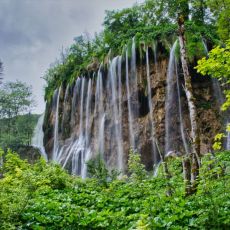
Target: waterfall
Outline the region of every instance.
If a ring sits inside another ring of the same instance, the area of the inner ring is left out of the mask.
[[[129,65],[128,61],[129,63],[128,56],[128,50],[126,50],[126,87],[127,93],[128,109],[128,114],[129,130],[129,135],[130,143],[130,147],[135,148],[135,146],[134,131],[133,126],[133,117],[131,107],[131,99],[130,92],[129,75]]]
[[[43,130],[44,114],[45,116],[44,112],[39,118],[36,126],[34,130],[34,131],[32,139],[32,146],[34,146],[34,147],[39,149],[42,156],[47,160],[47,153],[46,155],[45,149],[43,143],[44,134]]]
[[[137,99],[138,95],[137,93],[138,89],[137,75],[136,66],[136,51],[135,36],[132,40],[132,45],[131,66],[131,83],[134,95],[135,95],[135,100],[136,100],[135,103],[134,110],[134,114],[137,115],[138,115],[138,101]]]
[[[176,41],[171,49],[170,54],[168,69],[167,76],[167,87],[165,107],[166,112],[165,117],[165,127],[166,131],[165,136],[165,154],[170,154],[170,153],[179,151],[179,146],[174,145],[176,144],[174,139],[176,134],[177,128],[180,130],[180,134],[182,141],[185,153],[189,153],[189,149],[184,129],[182,108],[181,101],[181,94],[180,89],[178,72],[177,65],[175,57],[175,50],[177,45],[177,41]],[[177,122],[179,123],[179,127],[177,127]],[[175,137],[178,139],[179,141],[179,137]],[[178,118],[178,114],[179,112],[179,116]]]
[[[165,136],[165,154],[167,154],[171,151],[173,151],[175,150],[173,144],[171,140],[172,133],[171,128],[172,125],[170,121],[172,109],[173,104],[175,104],[175,98],[174,94],[175,90],[175,82],[174,78],[175,74],[175,50],[177,45],[177,41],[176,41],[170,51],[170,55],[168,67],[167,78],[166,98],[165,105],[166,105],[165,108],[166,111],[165,116],[165,131],[166,129]]]
[[[84,154],[82,157],[82,169],[81,174],[83,178],[86,178],[87,174],[87,160],[88,162],[91,158],[91,150],[89,145],[90,143],[90,121],[91,109],[92,91],[91,87],[92,83],[92,81],[93,80],[89,79],[88,84],[87,94],[86,111],[85,131],[84,144]]]
[[[111,136],[115,136],[117,152],[117,167],[121,172],[123,169],[123,152],[121,126],[121,118],[118,113],[122,113],[122,111],[118,111],[119,109],[120,99],[121,95],[121,85],[117,85],[119,84],[121,80],[119,79],[117,71],[119,66],[118,65],[119,57],[115,57],[110,64],[109,77],[109,79],[112,97],[111,98],[110,104],[112,107],[113,119],[114,135]]]
[[[152,97],[151,88],[150,73],[149,56],[149,51],[147,46],[146,51],[146,64],[147,80],[148,98],[149,114],[149,118],[151,130],[150,136],[151,134],[152,148],[153,155],[154,161],[154,163],[157,163],[157,158],[155,144],[156,143],[155,136],[155,127],[153,117],[153,110]]]
[[[118,58],[118,113],[119,125],[118,129],[119,135],[118,141],[119,141],[118,149],[119,147],[118,156],[118,169],[121,171],[125,170],[124,169],[124,152],[123,145],[122,128],[122,84],[121,80],[122,64],[122,58],[120,55]]]
[[[58,135],[59,136],[58,134],[59,130],[59,101],[60,97],[61,87],[58,89],[56,89],[56,90],[53,97],[53,108],[55,108],[55,115],[54,132],[54,137],[53,152],[52,159],[55,161],[57,161],[58,152],[59,142],[58,137],[59,139]]]
[[[103,157],[101,158],[104,158],[104,135],[105,129],[104,131],[105,115],[103,99],[103,81],[102,77],[103,77],[101,70],[102,65],[101,65],[98,71],[96,84],[95,103],[94,117],[97,117],[95,127],[95,133],[94,135],[98,137],[97,140],[97,150],[96,148],[97,153],[101,154]]]
[[[70,159],[71,161],[71,173],[75,175],[81,175],[82,178],[85,178],[87,175],[87,162],[91,157],[90,140],[91,120],[90,122],[91,113],[92,91],[92,79],[87,80],[87,79],[83,77],[79,77],[75,84],[73,95],[72,110],[76,111],[76,105],[80,104],[80,109],[79,113],[80,117],[79,122],[79,130],[75,131],[68,143],[62,147],[59,152],[59,156],[58,161],[62,164],[63,168],[67,166]],[[75,118],[71,117],[72,122]],[[87,92],[86,98],[85,96],[85,92]]]
[[[90,138],[90,123],[91,107],[92,92],[91,90],[92,80],[90,79],[89,78],[87,93],[86,111],[86,117],[85,132],[86,142],[86,146],[90,145],[89,144]]]
[[[77,138],[74,142],[73,146],[71,149],[70,154],[72,154],[72,174],[76,175],[79,174],[82,176],[83,172],[84,157],[85,147],[84,130],[83,126],[84,112],[84,98],[85,84],[86,80],[83,76],[83,78],[81,78],[81,87],[80,106],[80,116],[79,133]],[[81,163],[79,166],[79,162]]]
[[[133,125],[134,135],[134,149],[137,149],[138,133],[139,129],[138,124],[135,120],[139,115],[139,108],[138,89],[138,80],[137,76],[136,57],[136,45],[135,38],[134,36],[132,40],[131,57],[131,68],[130,81],[131,95],[132,101],[131,105],[131,109],[133,116],[133,121],[134,121]]]
[[[138,151],[142,155],[142,160],[147,169],[151,169],[153,162],[155,166],[155,174],[157,174],[159,159],[160,147],[165,146],[164,153],[168,154],[180,151],[186,153],[190,151],[187,141],[187,137],[185,131],[185,120],[183,112],[188,112],[184,108],[183,102],[182,81],[179,77],[179,66],[176,61],[175,54],[177,43],[176,41],[171,48],[167,72],[166,88],[164,88],[165,84],[165,67],[167,63],[165,59],[157,59],[156,43],[153,46],[153,55],[150,54],[151,50],[147,46],[145,56],[146,66],[137,66],[135,39],[133,39],[129,58],[129,51],[126,46],[125,57],[119,56],[107,60],[105,65],[101,64],[97,72],[91,72],[86,76],[81,76],[71,85],[66,86],[65,93],[63,87],[55,91],[52,102],[53,106],[52,116],[53,134],[53,159],[74,175],[78,175],[83,178],[87,177],[87,161],[94,159],[95,155],[100,154],[109,170],[116,168],[121,172],[125,172],[129,149],[131,148]],[[153,79],[150,71],[153,66],[149,64],[155,64],[153,70],[155,71]],[[228,148],[230,148],[230,134],[228,134]],[[60,119],[63,123],[58,125]],[[166,93],[166,98],[164,104],[164,97]],[[165,140],[161,137],[165,134]],[[150,62],[150,57],[154,58]]]
[[[78,103],[77,104],[78,100],[79,94],[81,84],[81,80],[82,79],[78,78],[77,79],[74,86],[73,92],[73,96],[71,108],[71,126],[74,126],[75,124],[75,116],[76,110]]]
[[[64,99],[63,110],[63,114],[61,128],[62,132],[64,129],[64,123],[65,119],[68,114],[67,113],[67,102],[69,95],[69,84],[68,84],[65,91]]]

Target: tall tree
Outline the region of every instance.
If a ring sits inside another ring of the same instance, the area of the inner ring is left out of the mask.
[[[188,195],[192,193],[196,190],[196,182],[199,171],[199,167],[200,143],[199,128],[198,121],[198,117],[195,103],[195,99],[193,90],[192,86],[191,77],[189,71],[188,58],[188,54],[186,48],[186,30],[185,23],[190,20],[191,17],[190,6],[192,2],[188,0],[167,0],[167,3],[166,3],[169,14],[173,21],[177,22],[178,26],[178,37],[180,48],[180,57],[182,65],[183,72],[185,84],[185,87],[184,87],[188,104],[190,118],[191,130],[191,134],[190,132],[192,143],[191,142],[192,150],[190,155],[185,158],[183,163],[184,169],[184,174],[186,185],[186,194]],[[196,1],[202,1],[198,0]]]
[[[32,124],[32,117],[25,114],[30,114],[31,109],[34,105],[34,101],[32,93],[32,88],[24,83],[19,81],[14,82],[8,82],[1,85],[0,90],[0,123],[1,121],[0,128],[0,140],[1,144],[8,143],[14,143],[13,145],[24,143],[24,142],[29,143],[29,141],[24,139],[26,135],[27,139],[30,135],[28,133],[32,133],[31,122]]]
[[[200,137],[199,132],[198,117],[196,108],[195,103],[195,99],[192,86],[191,77],[189,71],[188,65],[186,48],[185,31],[185,27],[184,23],[185,21],[183,15],[180,15],[178,19],[178,24],[179,28],[178,32],[178,36],[180,47],[180,54],[183,72],[184,76],[185,84],[185,91],[188,103],[189,112],[190,116],[191,130],[192,148],[191,159],[192,163],[192,167],[189,166],[189,160],[187,160],[187,162],[185,166],[185,171],[189,170],[190,172],[191,170],[191,191],[188,185],[187,188],[187,194],[191,193],[195,190],[197,177],[199,172],[200,152]]]
[[[31,110],[34,105],[34,101],[32,93],[32,88],[26,84],[17,80],[16,82],[8,82],[2,85],[0,93],[0,104],[1,112],[0,116],[2,117],[9,118],[17,116],[21,114],[25,114],[29,112]]]

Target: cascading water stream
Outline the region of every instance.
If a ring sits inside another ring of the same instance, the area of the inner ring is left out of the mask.
[[[135,104],[133,111],[134,109],[134,114],[137,115],[138,115],[138,95],[137,93],[138,91],[138,83],[137,79],[136,62],[136,51],[135,36],[132,40],[132,51],[131,55],[132,53],[131,60],[131,80],[130,80],[133,93],[134,93],[134,95],[136,102],[135,100]]]
[[[149,56],[149,51],[147,46],[146,51],[146,63],[147,81],[148,97],[149,113],[149,117],[151,129],[151,134],[152,148],[154,163],[157,163],[157,158],[155,144],[156,143],[155,138],[155,126],[153,118],[153,106],[152,97],[151,88],[150,73]]]
[[[128,109],[128,115],[129,127],[129,131],[130,147],[134,149],[135,149],[135,140],[134,135],[133,122],[133,118],[131,106],[131,99],[130,92],[129,75],[129,65],[128,61],[129,63],[128,56],[128,50],[126,50],[126,87],[127,93]]]
[[[89,144],[90,138],[90,122],[91,108],[91,104],[92,92],[91,88],[92,84],[92,80],[90,79],[89,78],[88,86],[87,95],[86,112],[86,117],[85,132],[86,142],[86,146],[90,145]]]
[[[139,129],[138,124],[139,123],[134,120],[139,116],[139,108],[138,89],[138,80],[137,76],[136,57],[136,45],[135,38],[134,36],[132,40],[131,57],[131,66],[130,80],[131,98],[132,98],[131,109],[133,117],[133,121],[134,121],[133,125],[134,135],[134,149],[136,149],[137,148],[138,134]]]
[[[82,157],[82,167],[81,165],[82,170],[81,172],[82,178],[86,178],[87,174],[87,163],[91,158],[91,152],[89,144],[90,144],[90,121],[91,109],[92,91],[91,89],[92,85],[92,81],[93,80],[89,79],[88,84],[87,94],[86,111],[85,131],[84,136],[85,141],[84,151],[83,151],[84,153]]]
[[[82,81],[81,87],[80,106],[80,119],[79,130],[79,134],[73,145],[73,147],[70,152],[71,155],[72,153],[72,174],[76,175],[79,174],[82,176],[82,167],[84,162],[83,160],[83,156],[85,147],[84,138],[84,130],[83,126],[84,112],[84,98],[85,84],[86,80],[83,76],[83,78],[81,78],[81,83]],[[80,166],[79,164],[80,162]]]
[[[79,93],[81,84],[81,80],[82,79],[78,78],[77,79],[74,86],[73,92],[73,96],[71,108],[71,126],[74,126],[75,124],[75,118],[76,108],[78,104],[77,102],[78,102]]]
[[[124,152],[123,145],[122,128],[122,93],[122,84],[121,79],[122,69],[122,56],[119,56],[118,59],[118,68],[117,66],[118,72],[118,107],[119,131],[119,140],[118,140],[120,144],[118,146],[119,149],[118,154],[118,167],[120,171],[123,171],[124,169]]]
[[[111,102],[110,103],[112,107],[113,117],[113,125],[115,129],[115,135],[117,151],[117,167],[121,172],[123,169],[123,148],[121,140],[122,140],[122,135],[120,127],[121,127],[120,122],[121,124],[121,117],[119,117],[119,111],[118,111],[120,96],[122,95],[119,95],[119,89],[121,89],[121,88],[120,84],[118,87],[117,83],[119,83],[117,71],[118,69],[118,63],[119,57],[117,57],[113,59],[110,65],[110,74],[109,79],[112,92]]]
[[[65,118],[67,114],[66,115],[67,107],[67,101],[69,94],[69,83],[66,88],[64,97],[63,110],[62,124],[61,125],[63,131],[64,129],[64,124]]]
[[[170,55],[168,67],[167,78],[167,83],[165,107],[166,112],[165,115],[165,154],[167,154],[171,151],[174,151],[172,144],[170,140],[170,136],[172,135],[170,128],[171,128],[170,119],[172,107],[173,103],[175,103],[174,98],[174,88],[175,90],[174,83],[174,79],[175,61],[175,50],[177,45],[177,41],[176,41],[170,51]]]
[[[59,142],[59,134],[58,136],[59,128],[59,101],[60,97],[61,87],[59,89],[58,88],[54,94],[53,102],[56,104],[52,105],[55,107],[55,116],[54,133],[54,137],[53,152],[52,159],[55,161],[57,161],[58,154]]]
[[[44,134],[43,129],[44,116],[46,115],[42,114],[39,118],[33,134],[32,142],[32,146],[34,146],[34,147],[39,149],[42,156],[47,160],[47,155],[45,151],[45,149],[43,143]]]
[[[96,86],[95,103],[94,117],[97,117],[95,125],[95,136],[97,136],[97,148],[96,150],[100,155],[104,156],[104,135],[105,129],[104,131],[105,115],[103,99],[103,81],[102,77],[103,77],[101,70],[102,65],[101,65],[98,71],[97,78]]]
[[[175,50],[177,45],[177,41],[176,41],[171,49],[170,54],[168,69],[167,78],[167,83],[166,104],[165,127],[166,131],[165,140],[165,153],[166,155],[171,153],[174,152],[178,151],[178,147],[176,147],[174,142],[172,138],[176,129],[177,129],[175,119],[174,121],[172,120],[174,109],[177,115],[179,113],[179,118],[175,118],[178,119],[180,132],[181,137],[185,153],[189,153],[189,149],[184,130],[183,117],[181,101],[181,96],[180,89],[178,72],[177,65],[175,57]]]

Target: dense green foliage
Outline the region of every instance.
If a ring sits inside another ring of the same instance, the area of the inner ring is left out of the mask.
[[[38,115],[32,115],[30,112],[34,104],[34,101],[31,87],[20,81],[14,82],[6,82],[0,86],[0,147],[4,149],[9,148],[15,149],[22,145],[29,145],[30,143],[34,128],[38,118]]]
[[[39,115],[31,114],[27,114],[25,115],[21,115],[11,118],[4,118],[0,119],[0,147],[6,150],[7,148],[11,148],[12,149],[17,150],[18,147],[25,145],[27,145],[27,146],[31,144],[31,140],[33,133],[35,127],[39,117]]]
[[[139,163],[138,154],[131,154],[129,163],[130,177],[123,176],[119,181],[115,179],[104,184],[100,182],[99,178],[94,178],[83,180],[68,174],[57,165],[51,163],[47,164],[43,159],[31,166],[25,161],[20,160],[17,155],[9,151],[6,157],[6,161],[2,169],[3,177],[0,181],[0,217],[1,229],[82,229],[188,229],[228,229],[230,225],[229,217],[230,213],[229,191],[230,181],[230,152],[217,153],[215,157],[208,155],[202,158],[202,163],[197,194],[188,197],[184,197],[184,186],[182,172],[181,159],[172,159],[169,163],[169,169],[172,176],[169,181],[165,178],[161,165],[158,177],[148,175]],[[172,192],[172,196],[167,195],[168,185]]]
[[[30,112],[31,108],[34,106],[34,101],[32,93],[32,88],[25,83],[17,80],[18,81],[12,82],[7,82],[0,86],[0,118],[10,118],[23,114]]]
[[[90,73],[89,64],[108,63],[108,59],[116,55],[121,54],[125,47],[129,48],[133,37],[135,37],[136,46],[142,51],[143,47],[143,43],[151,45],[159,43],[164,46],[165,50],[169,50],[169,48],[174,41],[178,34],[178,28],[177,23],[178,15],[182,14],[187,18],[186,22],[187,48],[190,61],[197,60],[204,55],[204,48],[202,42],[202,38],[209,42],[209,44],[217,43],[221,37],[224,41],[228,33],[230,26],[225,24],[229,22],[229,0],[225,0],[226,5],[219,4],[218,9],[214,7],[215,0],[163,0],[159,1],[153,0],[146,0],[143,4],[135,5],[131,8],[114,11],[107,11],[104,21],[104,31],[91,38],[87,35],[76,37],[74,40],[74,44],[61,55],[61,60],[52,65],[44,77],[47,83],[45,93],[46,100],[50,99],[55,89],[59,87],[62,83],[66,84],[66,82],[70,83],[79,76]],[[224,24],[221,21],[228,19]]]
[[[220,37],[223,41],[226,41],[230,36],[230,0],[223,0],[221,1],[217,0],[206,0],[207,4],[214,16],[215,17],[217,18],[216,23],[218,33]]]
[[[208,58],[204,58],[198,61],[198,66],[196,67],[198,71],[199,72],[203,75],[209,75],[215,78],[216,78],[225,85],[228,86],[230,83],[230,40],[228,40],[225,47],[222,47],[218,46],[211,50],[208,55]],[[226,97],[226,101],[222,106],[222,110],[227,110],[230,106],[230,91],[227,86],[227,88],[224,92]]]

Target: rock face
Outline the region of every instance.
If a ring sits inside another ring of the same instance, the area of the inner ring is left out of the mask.
[[[57,103],[57,95],[54,95],[53,100],[47,103],[44,124],[44,145],[49,159],[53,159],[53,145],[56,140],[58,147],[56,160],[74,174],[79,174],[84,177],[87,175],[87,165],[84,163],[97,154],[101,154],[109,167],[121,170],[126,170],[130,146],[140,152],[142,161],[148,170],[152,170],[154,165],[160,160],[159,153],[166,154],[165,149],[166,142],[170,142],[170,150],[185,154],[185,143],[190,148],[190,126],[188,110],[185,94],[183,88],[183,77],[181,68],[179,64],[175,64],[177,68],[173,71],[172,95],[168,119],[170,135],[166,138],[166,104],[167,94],[167,83],[169,59],[159,52],[157,54],[149,48],[149,55],[141,59],[137,50],[133,46],[131,57],[117,57],[110,61],[107,68],[101,67],[91,76],[80,77],[73,85],[62,84],[59,94],[59,103]],[[205,153],[211,150],[212,141],[214,136],[221,128],[221,117],[219,113],[217,100],[215,99],[213,86],[211,78],[198,76],[191,65],[192,80],[198,108],[201,139],[201,152]],[[54,135],[56,125],[57,135]],[[182,131],[184,135],[182,139]]]

